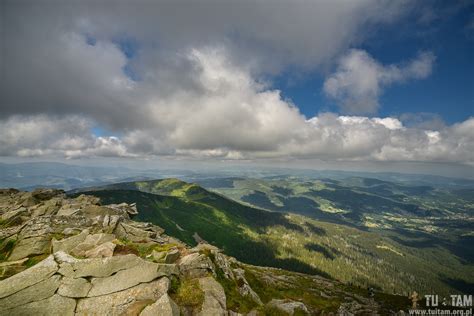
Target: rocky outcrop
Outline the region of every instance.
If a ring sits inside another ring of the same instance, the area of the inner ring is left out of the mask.
[[[301,281],[318,286],[318,299],[324,298],[320,293],[324,292],[326,297],[348,297],[347,293],[337,290],[332,281],[317,277],[284,274],[279,270],[247,266],[226,255],[219,249],[200,239],[198,245],[192,248],[173,238],[166,235],[161,227],[148,223],[136,222],[132,218],[138,211],[136,205],[123,203],[119,204],[102,205],[97,197],[82,195],[69,199],[62,190],[40,189],[30,192],[23,192],[12,189],[0,189],[0,315],[178,315],[259,315],[268,313],[267,309],[290,315],[297,313],[314,314],[320,311],[299,301],[279,298],[270,300],[256,293],[246,274],[250,272],[260,287],[270,286],[294,289],[300,287]],[[339,309],[344,312],[361,311],[368,314],[378,310],[378,305],[370,300],[352,295],[349,300],[340,303]]]
[[[161,279],[154,281],[137,285],[124,290],[112,293],[108,295],[103,295],[80,299],[78,301],[76,311],[77,315],[137,315],[143,308],[159,299],[162,295],[166,294],[169,288],[169,281],[166,277]]]
[[[7,279],[0,281],[0,298],[4,298],[16,293],[17,292],[40,282],[49,278],[57,272],[59,268],[58,264],[54,260],[54,256],[50,256],[38,264],[30,268]]]
[[[197,278],[206,276],[214,270],[213,265],[209,257],[203,254],[196,252],[187,255],[180,259],[179,266],[180,272],[184,277],[189,278]]]
[[[227,315],[226,306],[226,296],[223,288],[214,278],[210,277],[199,278],[199,283],[200,287],[205,294],[204,299],[201,311],[197,314],[200,316],[205,316],[209,315],[222,316]]]

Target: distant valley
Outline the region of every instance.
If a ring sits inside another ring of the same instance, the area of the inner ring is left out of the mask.
[[[209,178],[201,180],[199,185],[175,179],[129,182],[71,191],[74,196],[83,193],[99,196],[105,203],[136,202],[140,211],[137,220],[149,221],[161,225],[169,234],[189,243],[195,243],[196,233],[203,239],[223,249],[228,254],[244,262],[321,275],[363,287],[372,286],[389,293],[405,294],[413,290],[439,293],[468,292],[474,283],[472,240],[473,203],[469,189],[451,189],[404,185],[375,179],[350,177],[343,180],[320,179],[313,180],[285,176],[262,179],[236,178]]]

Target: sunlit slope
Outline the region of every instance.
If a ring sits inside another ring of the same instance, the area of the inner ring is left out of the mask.
[[[465,290],[474,282],[473,266],[462,258],[455,256],[443,247],[433,246],[416,247],[402,241],[398,242],[393,236],[337,224],[319,221],[295,214],[290,215],[276,212],[270,212],[246,206],[215,193],[210,192],[195,184],[190,184],[174,179],[120,184],[95,189],[93,194],[101,198],[105,203],[136,202],[140,211],[137,219],[156,223],[164,227],[169,234],[190,243],[194,242],[193,236],[195,232],[202,238],[224,249],[226,253],[248,263],[285,268],[289,270],[320,274],[362,286],[372,285],[380,288],[387,292],[403,293],[415,289],[419,291],[434,289],[441,293],[446,293]]]

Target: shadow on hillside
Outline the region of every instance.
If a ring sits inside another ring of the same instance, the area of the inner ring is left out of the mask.
[[[472,294],[472,292],[474,288],[474,283],[464,281],[464,280],[449,278],[445,276],[441,275],[440,277],[442,282],[451,287],[463,293],[468,294]]]
[[[303,232],[304,228],[292,223],[282,214],[255,209],[224,199],[200,199],[199,203],[188,202],[176,197],[163,196],[136,191],[112,190],[84,192],[81,193],[98,196],[103,204],[118,203],[136,203],[139,214],[132,219],[139,221],[151,222],[165,229],[165,233],[191,245],[195,244],[192,235],[195,231],[205,240],[224,250],[225,254],[232,256],[242,262],[254,265],[272,267],[330,278],[328,274],[315,267],[293,258],[278,258],[275,250],[271,244],[250,239],[240,224],[245,223],[257,231],[264,231],[266,227],[280,225],[286,228]],[[227,216],[232,216],[236,222],[227,223],[213,212],[206,208],[202,208],[200,203],[212,203],[213,207],[226,210]],[[177,228],[177,224],[185,229]]]
[[[331,279],[330,275],[319,269],[294,258],[277,258],[275,252],[270,245],[263,242],[257,242],[250,240],[245,240],[245,249],[236,249],[227,251],[227,254],[235,257],[240,261],[253,265],[274,267],[297,272],[322,276]]]
[[[326,247],[318,244],[312,243],[308,243],[310,244],[305,244],[305,248],[311,251],[320,253],[321,254],[327,259],[334,260],[337,256],[342,254],[337,250],[331,247]]]
[[[388,236],[394,241],[405,246],[418,249],[423,248],[427,248],[442,247],[458,258],[462,264],[470,264],[474,263],[474,250],[471,246],[474,242],[474,237],[470,236],[459,236],[456,241],[452,241],[440,238],[428,233],[410,231],[398,228],[396,231],[399,236]]]

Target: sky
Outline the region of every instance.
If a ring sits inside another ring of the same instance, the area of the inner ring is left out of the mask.
[[[400,1],[377,0],[340,1],[176,1],[107,1],[3,0],[0,5],[1,54],[0,59],[0,160],[47,160],[90,161],[113,158],[139,164],[143,161],[191,161],[211,163],[246,163],[312,167],[317,165],[376,167],[391,170],[393,165],[413,164],[429,172],[441,168],[474,173],[474,1]]]

